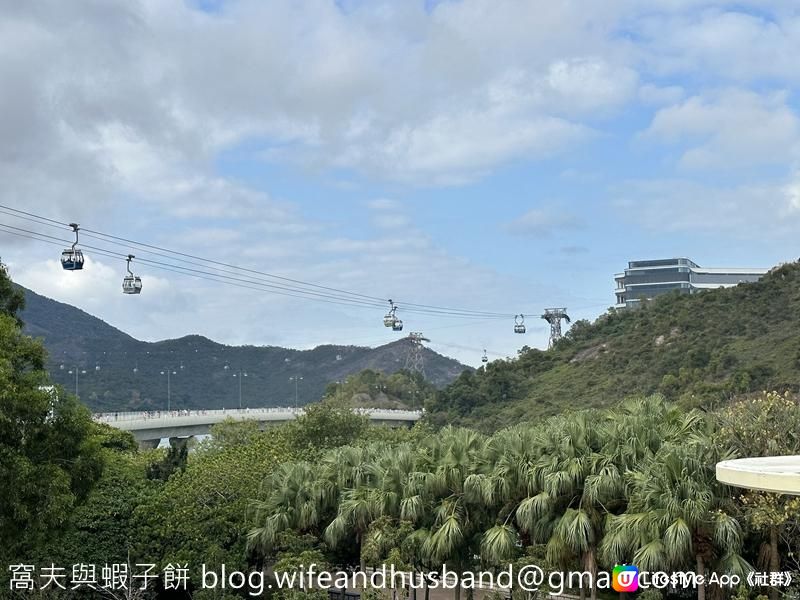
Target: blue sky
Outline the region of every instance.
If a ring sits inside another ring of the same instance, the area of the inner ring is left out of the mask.
[[[536,316],[547,306],[567,306],[574,318],[594,318],[613,303],[613,275],[632,259],[687,256],[704,266],[766,267],[797,258],[795,235],[800,219],[799,9],[795,1],[623,0],[602,3],[465,0],[440,2],[225,1],[174,3],[120,1],[97,3],[30,2],[5,12],[0,25],[8,51],[0,57],[0,78],[13,93],[0,97],[0,203],[109,233],[302,280],[387,298],[505,313],[529,312],[529,336],[514,336],[509,322],[476,323],[408,316],[405,329],[426,332],[437,350],[476,365],[483,347],[494,357],[513,355],[521,345],[546,346],[546,327]],[[229,344],[271,344],[306,348],[322,343],[381,344],[394,338],[380,324],[381,311],[356,310],[238,289],[140,266],[146,290],[133,301],[118,292],[122,262],[95,255],[83,273],[62,273],[56,261],[58,248],[0,233],[0,253],[16,280],[44,294],[76,305],[145,340],[199,333]],[[2,224],[32,226],[2,214]]]

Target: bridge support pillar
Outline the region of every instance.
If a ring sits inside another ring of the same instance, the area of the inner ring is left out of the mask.
[[[141,450],[155,449],[158,445],[160,441],[158,438],[153,440],[141,440],[138,442],[140,451]]]
[[[195,437],[193,436],[189,436],[185,437],[169,437],[169,443],[171,447],[180,448],[178,447],[187,446],[190,441]]]

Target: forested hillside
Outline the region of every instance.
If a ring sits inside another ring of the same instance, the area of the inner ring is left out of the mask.
[[[43,339],[48,355],[47,367],[52,381],[75,393],[75,377],[69,371],[79,367],[78,395],[93,411],[162,410],[167,407],[168,379],[162,372],[171,371],[170,383],[171,409],[184,409],[234,407],[239,403],[239,369],[248,376],[241,378],[242,405],[252,407],[293,405],[296,391],[299,405],[320,400],[329,384],[368,369],[389,374],[401,371],[404,367],[410,344],[406,337],[376,348],[324,344],[308,351],[269,346],[227,346],[198,335],[150,343],[138,340],[78,308],[44,297],[22,287],[25,295],[25,309],[22,313],[26,334]],[[424,348],[426,378],[435,385],[444,386],[469,367]],[[300,377],[296,389],[293,378]]]
[[[692,295],[669,295],[658,298],[633,311],[611,311],[593,322],[577,321],[553,349],[546,351],[523,348],[516,359],[494,361],[476,372],[463,373],[455,382],[435,396],[429,407],[433,421],[440,424],[455,423],[489,430],[569,409],[607,406],[626,396],[658,392],[687,407],[719,405],[735,395],[767,389],[798,391],[800,379],[800,263],[789,263],[774,269],[759,282]]]

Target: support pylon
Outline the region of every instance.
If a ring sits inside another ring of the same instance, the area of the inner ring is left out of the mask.
[[[409,348],[405,364],[405,369],[412,373],[417,372],[421,374],[424,379],[425,375],[423,349],[422,342],[431,342],[421,332],[411,332],[407,338],[409,342]]]
[[[569,323],[570,323],[570,317],[568,316],[566,308],[547,308],[541,318],[546,320],[550,325],[551,330],[549,339],[548,348],[552,348],[555,343],[562,337],[561,324],[562,319]]]

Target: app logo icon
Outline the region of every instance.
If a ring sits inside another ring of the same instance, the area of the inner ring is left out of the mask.
[[[638,591],[638,567],[631,565],[618,565],[613,568],[612,575],[612,586],[615,591],[621,593],[629,593]]]

